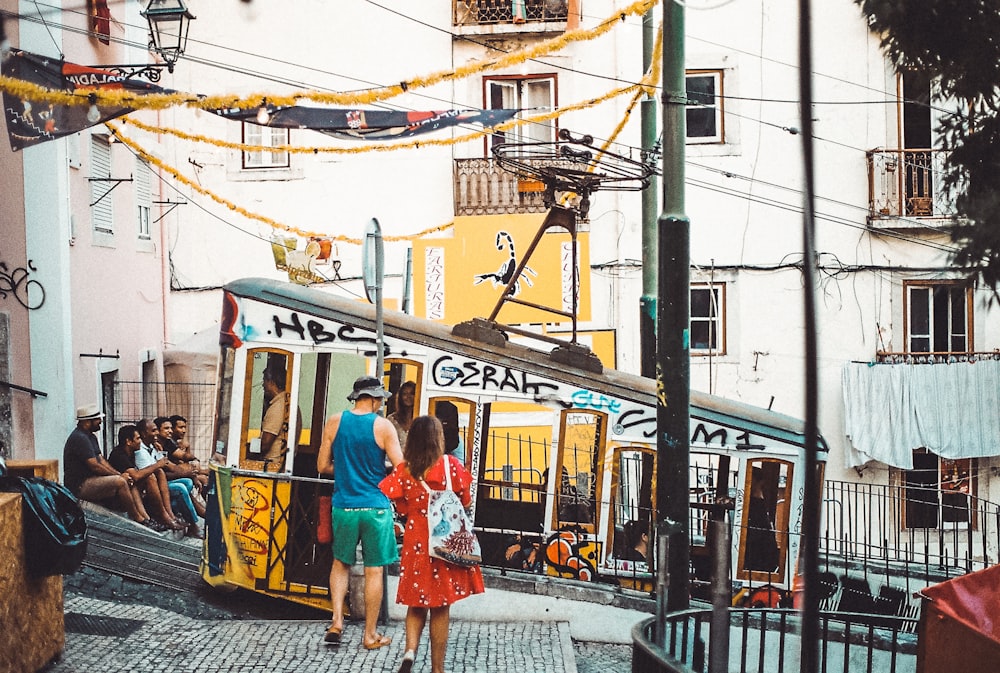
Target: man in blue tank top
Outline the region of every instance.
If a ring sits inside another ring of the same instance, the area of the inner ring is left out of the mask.
[[[352,409],[331,416],[326,422],[317,458],[317,469],[320,474],[335,475],[332,503],[333,561],[330,577],[330,589],[333,617],[325,637],[325,643],[335,646],[340,644],[344,618],[344,601],[347,595],[350,569],[355,563],[357,545],[361,543],[364,568],[365,629],[361,645],[367,649],[375,649],[388,645],[391,639],[377,632],[376,627],[383,594],[383,567],[398,560],[390,500],[377,487],[386,474],[385,461],[387,456],[393,467],[403,460],[402,452],[394,425],[378,413],[389,394],[378,379],[368,376],[357,378],[348,399],[355,404]]]

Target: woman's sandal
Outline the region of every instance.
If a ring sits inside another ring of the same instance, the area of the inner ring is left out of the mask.
[[[415,650],[406,650],[399,667],[397,673],[410,673],[412,667],[415,659]]]
[[[392,643],[392,638],[381,634],[377,634],[376,640],[370,644],[363,642],[362,647],[367,650],[374,650],[388,645]]]
[[[327,629],[324,639],[324,643],[335,647],[341,644],[342,629],[331,626]]]

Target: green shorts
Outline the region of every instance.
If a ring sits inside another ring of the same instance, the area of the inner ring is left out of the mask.
[[[399,559],[394,530],[394,517],[390,507],[384,508],[354,508],[350,509],[332,508],[332,524],[333,534],[332,549],[334,558],[347,565],[353,566],[356,561],[356,551],[359,540],[362,547],[363,566],[368,567],[380,567],[395,563]]]

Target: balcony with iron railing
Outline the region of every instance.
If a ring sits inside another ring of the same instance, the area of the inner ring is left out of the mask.
[[[545,212],[547,208],[543,200],[544,185],[538,181],[524,179],[504,169],[494,159],[479,158],[475,159],[456,159],[454,167],[454,186],[455,214],[460,216],[477,215],[492,215]]]
[[[876,149],[867,152],[868,181],[869,185],[869,224],[872,228],[885,229],[899,229],[919,227],[936,227],[948,221],[955,213],[954,203],[946,196],[943,184],[944,166],[947,155],[943,150],[923,149]]]
[[[930,364],[941,364],[962,362],[969,363],[974,363],[978,361],[1000,360],[1000,350],[980,352],[932,352],[926,353],[904,352],[894,352],[880,351],[876,353],[875,362],[879,364],[911,364],[915,365]]]
[[[453,0],[453,24],[463,32],[478,32],[479,27],[487,28],[487,32],[543,32],[564,30],[567,19],[567,0]]]

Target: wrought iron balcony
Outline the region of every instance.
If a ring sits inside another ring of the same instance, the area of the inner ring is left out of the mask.
[[[534,24],[546,22],[565,22],[567,18],[567,0],[453,0],[453,23],[457,26],[466,26],[507,24],[511,25],[526,24]]]
[[[930,353],[908,352],[890,352],[880,351],[876,353],[875,362],[882,364],[940,364],[962,362],[972,362],[990,360],[1000,360],[1000,350],[981,352],[936,352]]]
[[[512,173],[505,170],[493,159],[479,158],[475,159],[456,159],[454,171],[455,215],[486,215],[545,212],[547,209],[543,202],[544,186],[540,182],[520,179]]]
[[[921,226],[933,226],[953,216],[955,212],[954,205],[945,195],[943,185],[943,171],[946,154],[943,150],[918,149],[884,150],[879,149],[867,151],[869,190],[869,225],[875,228],[905,228]]]

